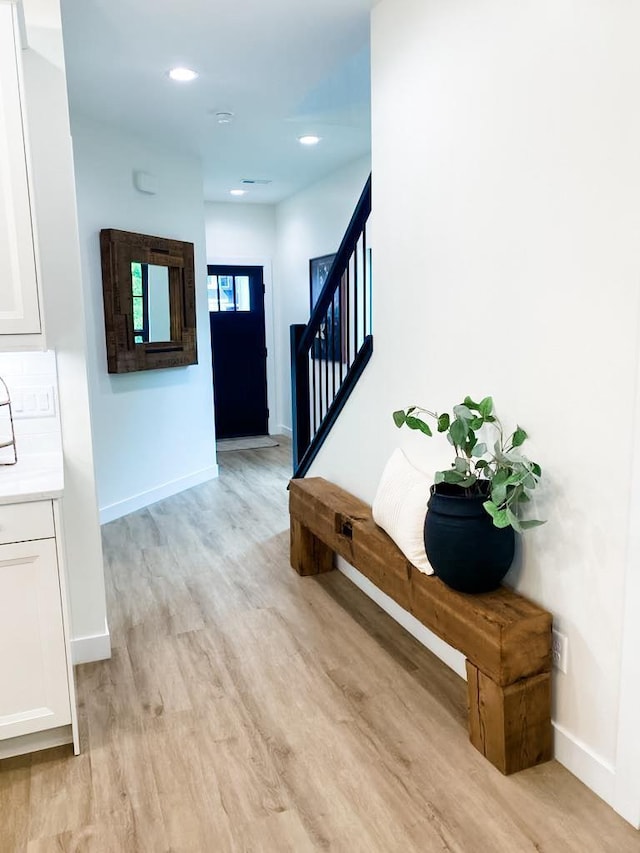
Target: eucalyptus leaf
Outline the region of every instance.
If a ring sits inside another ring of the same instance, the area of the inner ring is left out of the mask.
[[[525,440],[528,436],[525,430],[518,426],[512,437],[512,443],[513,447],[518,447],[522,445]]]
[[[530,529],[535,527],[540,526],[546,523],[546,521],[540,520],[531,519],[527,520],[520,521],[520,524],[523,529]]]
[[[506,483],[509,476],[509,472],[504,469],[499,469],[495,475],[492,482],[493,482],[494,486]]]
[[[481,457],[487,452],[487,448],[486,444],[482,442],[479,442],[474,445],[472,455],[477,458]]]
[[[469,488],[474,485],[477,481],[477,477],[471,473],[470,475],[464,478],[460,483],[461,486],[465,488]]]
[[[467,395],[464,399],[463,404],[469,408],[474,410],[479,411],[479,404],[473,401],[471,397]]]
[[[496,485],[495,478],[494,476],[491,487],[491,499],[496,505],[501,506],[505,502],[507,495],[507,489],[504,484],[500,484]]]
[[[441,471],[436,471],[434,476],[434,480],[435,484],[438,484],[444,482],[445,478],[444,476],[445,472]]]
[[[491,397],[486,397],[481,400],[479,406],[479,410],[481,415],[485,419],[492,414],[493,408],[493,401]]]
[[[460,446],[463,444],[468,433],[468,427],[464,420],[457,418],[451,423],[449,430],[453,442],[456,446]]]
[[[449,428],[450,422],[450,418],[449,414],[445,413],[440,415],[437,422],[437,428],[438,432],[445,432]]]
[[[473,450],[477,443],[477,439],[474,433],[470,432],[468,437],[463,446],[463,449],[466,457],[469,459],[472,457]]]
[[[483,503],[483,507],[491,517],[494,517],[498,510],[498,508],[492,500],[488,500]]]
[[[393,419],[395,424],[398,428],[402,427],[406,420],[406,416],[404,410],[399,410],[394,412],[393,413]]]
[[[493,517],[493,522],[494,526],[501,529],[510,526],[510,522],[508,514],[509,510],[498,510]]]
[[[443,481],[449,484],[454,484],[458,485],[462,482],[464,478],[461,474],[454,470],[447,470],[449,471],[442,472],[444,476]]]
[[[432,432],[428,424],[421,419],[412,415],[407,417],[406,418],[406,424],[409,428],[414,430],[418,430],[428,436],[432,436]]]
[[[504,481],[506,486],[513,485],[517,485],[523,482],[524,479],[529,475],[525,468],[524,470],[520,471],[516,471],[512,474],[508,476],[506,480]]]
[[[524,488],[522,484],[518,484],[512,491],[509,497],[509,503],[512,504],[519,502],[522,494],[525,494]]]
[[[468,407],[464,405],[457,405],[453,407],[453,411],[456,417],[466,420],[470,420],[474,417],[472,413]]]
[[[484,419],[481,417],[474,417],[469,423],[470,428],[474,430],[480,429],[484,423]]]
[[[455,470],[463,474],[466,474],[468,470],[468,461],[461,457],[456,457],[454,464]]]
[[[493,501],[487,501],[482,505],[488,514],[492,517],[494,525],[499,528],[503,528],[509,526],[510,523],[507,515],[507,511],[499,509]]]

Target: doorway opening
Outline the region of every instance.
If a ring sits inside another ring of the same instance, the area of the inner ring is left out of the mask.
[[[249,436],[263,436],[268,434],[268,422],[265,319],[263,266],[208,265],[208,296],[211,336],[216,434],[218,440]]]

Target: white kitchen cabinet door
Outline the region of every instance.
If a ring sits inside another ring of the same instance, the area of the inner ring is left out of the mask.
[[[41,331],[35,255],[35,245],[28,175],[28,159],[26,149],[25,126],[21,96],[21,50],[17,18],[14,4],[0,1],[0,335],[37,334]]]
[[[67,725],[72,721],[62,614],[62,608],[55,539],[0,545],[0,740]]]

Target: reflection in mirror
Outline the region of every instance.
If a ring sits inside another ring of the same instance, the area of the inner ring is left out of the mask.
[[[151,342],[165,342],[171,340],[170,321],[169,269],[165,266],[160,266],[132,261],[131,269],[134,340],[136,344]]]

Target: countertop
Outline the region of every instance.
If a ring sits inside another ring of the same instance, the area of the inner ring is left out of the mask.
[[[20,457],[16,465],[10,466],[0,466],[0,505],[56,498],[62,497],[64,486],[63,463],[62,451],[38,454],[25,454]]]

